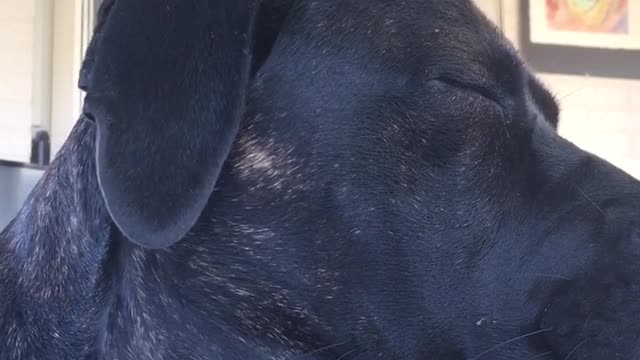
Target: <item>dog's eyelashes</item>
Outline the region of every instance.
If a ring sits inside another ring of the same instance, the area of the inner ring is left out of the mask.
[[[440,76],[432,79],[429,81],[437,81],[453,87],[455,88],[467,90],[474,92],[499,105],[500,101],[499,102],[500,97],[496,90],[495,90],[489,85],[482,82],[470,81],[462,81],[449,76]]]

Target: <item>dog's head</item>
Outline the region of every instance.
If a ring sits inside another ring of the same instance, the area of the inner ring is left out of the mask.
[[[82,86],[87,89],[86,114],[96,121],[98,178],[110,214],[121,231],[132,241],[150,248],[166,248],[196,233],[201,241],[224,242],[224,237],[206,231],[217,218],[248,223],[244,231],[273,263],[281,260],[263,247],[273,241],[286,246],[321,298],[315,306],[324,311],[337,335],[357,338],[361,346],[387,359],[491,359],[532,358],[545,353],[552,359],[630,359],[640,356],[640,338],[640,243],[638,204],[640,184],[615,167],[573,146],[557,134],[558,106],[495,28],[466,0],[341,1],[269,0],[204,1],[198,0],[113,0],[106,3],[83,71]]]

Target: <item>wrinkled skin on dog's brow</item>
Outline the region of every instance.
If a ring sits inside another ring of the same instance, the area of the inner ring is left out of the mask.
[[[620,170],[563,140],[555,131],[558,115],[554,101],[517,57],[513,49],[467,0],[331,0],[265,1],[259,9],[247,1],[257,18],[254,32],[239,33],[238,42],[255,32],[250,50],[236,53],[251,55],[251,73],[244,78],[241,66],[231,84],[249,84],[245,99],[238,90],[239,124],[224,127],[218,85],[224,68],[198,51],[193,57],[176,55],[172,72],[147,67],[174,47],[185,52],[200,42],[178,33],[184,43],[173,44],[170,37],[125,38],[127,11],[149,30],[188,7],[223,7],[219,1],[165,0],[141,13],[148,1],[116,2],[108,19],[104,12],[80,82],[93,102],[13,223],[0,236],[0,360],[88,360],[321,359],[326,360],[429,359],[640,359],[640,235],[638,231],[640,184]],[[144,111],[134,116],[135,107],[114,116],[114,108],[129,98],[109,103],[103,96],[117,96],[123,83],[133,103],[169,111],[187,95],[194,113],[168,120],[161,117],[147,130]],[[157,145],[169,125],[178,123],[185,136]],[[164,196],[206,194],[203,210],[178,196],[169,204]],[[128,152],[134,145],[117,140],[131,125],[142,150]],[[198,173],[180,183],[190,163],[211,172],[203,181]],[[185,78],[196,92],[161,86]],[[170,220],[151,225],[137,221],[158,213]],[[138,97],[147,85],[157,87],[157,98]],[[175,211],[180,214],[200,214],[193,227]],[[201,66],[198,75],[180,71],[194,64]],[[195,162],[201,143],[212,147]],[[143,185],[144,194],[118,190]],[[230,40],[214,32],[202,39]],[[126,155],[142,161],[138,171]],[[202,107],[212,93],[213,109]],[[196,120],[215,129],[193,127]],[[187,154],[178,161],[169,157],[173,153]],[[203,187],[181,187],[193,180]],[[228,137],[231,150],[220,149]],[[160,207],[137,206],[147,201]]]

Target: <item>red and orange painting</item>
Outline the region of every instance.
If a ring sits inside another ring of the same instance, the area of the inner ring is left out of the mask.
[[[615,34],[629,34],[629,0],[546,0],[546,14],[547,26],[551,29],[558,31],[564,31],[594,33]]]

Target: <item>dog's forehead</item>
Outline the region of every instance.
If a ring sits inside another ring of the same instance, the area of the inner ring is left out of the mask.
[[[376,0],[364,1],[347,0],[343,1],[310,1],[296,22],[305,24],[305,32],[318,33],[323,45],[349,46],[367,53],[371,60],[393,65],[405,72],[416,74],[427,71],[438,72],[447,71],[455,73],[464,71],[467,76],[494,80],[498,82],[510,83],[519,71],[520,62],[513,47],[470,0],[406,0],[398,1]]]

